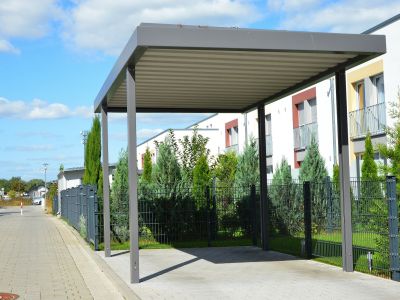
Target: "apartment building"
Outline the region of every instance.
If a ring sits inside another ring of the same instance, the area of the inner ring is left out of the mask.
[[[336,111],[334,78],[329,78],[312,86],[265,106],[267,166],[267,173],[271,175],[284,157],[291,164],[293,177],[297,177],[308,147],[313,136],[318,142],[320,152],[325,160],[328,173],[332,175],[333,167],[337,162]],[[348,119],[350,146],[350,177],[361,177],[362,156],[365,149],[365,138],[367,133],[371,133],[373,144],[386,143],[385,126],[394,124],[388,113],[390,102],[396,101],[400,86],[400,14],[364,32],[366,34],[381,34],[386,35],[387,53],[376,58],[346,72],[347,80]],[[185,129],[178,129],[174,131],[178,138],[191,134],[194,127],[198,126],[200,133],[210,139],[208,145],[211,155],[215,155],[228,151],[242,152],[246,143],[251,137],[258,138],[258,121],[257,110],[241,114],[215,114]],[[144,153],[149,147],[155,163],[157,154],[154,141],[162,141],[168,132],[164,132],[138,145],[138,164],[141,169]],[[376,161],[386,163],[376,152]]]

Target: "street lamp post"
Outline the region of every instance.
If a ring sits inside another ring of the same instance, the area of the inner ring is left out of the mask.
[[[84,165],[85,167],[86,155],[86,146],[88,135],[88,131],[86,130],[84,130],[80,133],[82,137],[82,143],[84,146]]]

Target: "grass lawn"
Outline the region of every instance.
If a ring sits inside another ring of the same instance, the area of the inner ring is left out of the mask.
[[[208,247],[207,241],[202,240],[198,240],[184,241],[174,242],[170,244],[158,243],[157,241],[151,240],[139,239],[139,249],[157,249],[180,248],[199,248]],[[247,238],[237,238],[235,239],[216,240],[211,242],[211,247],[218,247],[241,246],[252,246],[252,240]],[[111,250],[129,250],[129,241],[123,243],[119,243],[115,241],[111,241]],[[104,246],[101,242],[99,245],[99,250],[104,250]]]

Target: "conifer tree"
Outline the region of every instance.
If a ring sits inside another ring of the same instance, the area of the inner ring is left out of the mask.
[[[207,203],[205,198],[206,188],[210,183],[210,171],[206,155],[202,154],[198,160],[193,170],[193,194],[195,201],[197,209],[205,207]]]
[[[87,137],[87,141],[85,151],[85,170],[83,178],[83,184],[89,184],[95,185],[97,186],[100,175],[101,165],[101,131],[100,120],[97,115],[93,120],[92,126],[90,131]]]
[[[302,221],[304,216],[301,209],[302,201],[301,194],[297,195],[297,191],[301,192],[301,189],[296,189],[297,185],[293,184],[290,166],[285,158],[283,158],[280,164],[276,168],[269,191],[269,195],[271,199],[272,211],[274,212],[271,216],[273,229],[284,235],[289,234],[294,235],[302,230]]]
[[[142,177],[145,183],[150,183],[152,178],[151,179],[152,173],[152,165],[151,154],[149,148],[147,148],[145,153],[144,155],[144,159],[143,172]]]
[[[257,185],[259,182],[259,162],[257,144],[255,139],[251,136],[249,143],[246,144],[243,152],[238,158],[237,170],[235,176],[235,182],[238,186],[247,187],[253,185]]]
[[[230,151],[224,154],[220,154],[217,159],[216,164],[214,167],[214,174],[217,179],[220,186],[225,188],[234,186],[234,184],[238,161],[235,151]]]
[[[312,137],[310,144],[307,148],[306,153],[304,160],[301,165],[300,169],[299,178],[301,182],[308,181],[315,183],[321,183],[325,181],[328,174],[325,164],[325,162],[319,151],[319,148],[315,137]]]
[[[158,154],[156,163],[154,167],[154,182],[158,188],[162,191],[171,193],[176,191],[181,179],[181,172],[177,156],[177,146],[174,133],[171,129],[169,134],[164,141],[156,144],[158,150]]]
[[[305,158],[301,165],[300,170],[299,176],[300,182],[310,181],[311,185],[312,195],[312,202],[313,210],[316,215],[322,216],[326,214],[327,203],[326,190],[326,186],[325,184],[328,174],[327,170],[325,166],[325,162],[319,151],[318,145],[316,140],[314,136],[312,136],[310,145],[307,148],[307,150]],[[315,223],[317,231],[324,230],[325,222],[324,218],[317,218]]]

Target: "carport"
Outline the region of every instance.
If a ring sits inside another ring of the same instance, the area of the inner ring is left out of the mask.
[[[102,114],[104,233],[104,245],[106,257],[111,255],[110,242],[110,220],[108,166],[108,113],[116,113],[127,112],[128,120],[129,204],[130,250],[130,271],[132,283],[139,283],[137,176],[136,143],[136,112],[237,112],[241,113],[257,109],[258,115],[261,221],[262,249],[269,250],[267,213],[268,203],[266,160],[265,121],[265,105],[331,76],[335,75],[336,85],[337,127],[341,190],[342,242],[343,270],[349,272],[353,271],[349,160],[346,96],[346,70],[386,52],[385,37],[371,35],[299,32],[173,25],[142,24],[137,27],[99,92],[94,105],[95,112]]]

